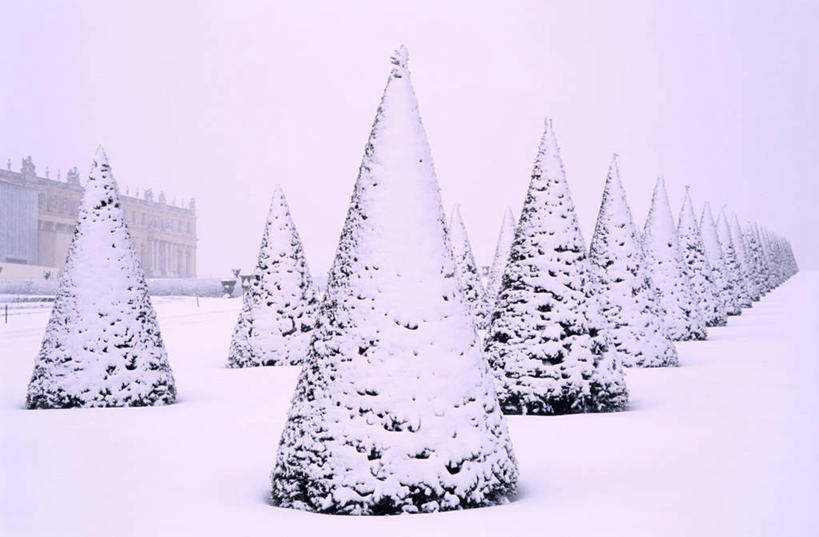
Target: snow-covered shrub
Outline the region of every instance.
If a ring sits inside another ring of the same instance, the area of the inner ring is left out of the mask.
[[[59,285],[59,289],[27,392],[27,408],[44,408],[142,406],[173,403],[176,396],[174,380],[148,293],[143,271],[138,261],[119,201],[116,185],[104,151],[98,148],[79,209],[77,224]]]
[[[651,271],[651,276],[665,314],[664,318],[669,336],[673,341],[702,340],[707,338],[705,319],[691,290],[691,283],[687,273],[663,179],[659,178],[654,189],[651,206],[644,228],[643,239],[643,247],[647,265]]]
[[[485,295],[485,309],[487,316],[486,320],[487,324],[494,308],[501,283],[503,274],[508,260],[515,232],[515,223],[513,214],[510,208],[507,207],[497,241],[493,261],[488,276]]]
[[[318,302],[300,240],[282,190],[276,186],[265,226],[257,263],[248,287],[243,296],[243,306],[234,329],[228,356],[228,367],[240,367],[301,364],[307,352],[314,325]]]
[[[496,384],[503,412],[513,414],[560,414],[578,412],[613,411],[625,408],[628,397],[622,370],[615,352],[609,351],[605,322],[593,291],[584,242],[581,234],[551,122],[547,120],[535,162],[528,190],[486,338],[486,351],[496,376]]]
[[[769,291],[767,279],[765,275],[765,264],[764,264],[762,247],[759,240],[758,230],[754,224],[747,222],[742,230],[747,248],[746,252],[751,272],[752,277],[761,297]]]
[[[735,245],[724,208],[720,212],[716,223],[719,240],[722,246],[725,263],[727,270],[727,275],[730,280],[735,297],[736,304],[741,308],[745,308],[750,307],[752,302],[748,291],[743,272],[735,247]]]
[[[745,235],[741,227],[737,215],[733,214],[729,222],[731,234],[740,268],[743,283],[749,298],[753,301],[759,301],[761,294],[761,289],[758,281],[754,274],[751,256],[745,239]]]
[[[394,56],[392,69],[368,141],[318,318],[311,350],[304,365],[280,443],[272,483],[272,498],[275,505],[321,512],[371,515],[470,508],[505,502],[516,490],[517,468],[504,418],[499,408],[493,382],[456,271],[430,151],[407,67],[406,51],[402,47]]]
[[[482,329],[486,328],[487,322],[487,305],[484,297],[485,293],[481,279],[481,275],[473,254],[467,231],[460,212],[460,206],[456,205],[452,210],[449,223],[449,232],[458,275],[477,328]]]
[[[741,315],[741,306],[739,300],[739,293],[735,286],[735,277],[729,272],[730,268],[726,263],[725,249],[721,243],[710,205],[707,201],[704,206],[700,220],[700,228],[704,251],[712,269],[713,280],[725,312],[727,316]]]
[[[677,229],[684,261],[691,286],[692,294],[704,316],[707,326],[724,326],[727,322],[725,308],[718,291],[713,270],[705,252],[701,231],[695,215],[693,206],[688,187],[686,187],[684,200],[679,217]]]
[[[602,312],[609,324],[609,335],[623,365],[647,367],[678,366],[678,356],[674,345],[667,336],[661,316],[663,312],[657,303],[650,274],[645,265],[639,233],[633,221],[619,173],[619,168],[615,156],[610,165],[595,230],[590,246],[589,256]]]

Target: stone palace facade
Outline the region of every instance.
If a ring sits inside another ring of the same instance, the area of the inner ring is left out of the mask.
[[[0,263],[36,265],[61,269],[65,261],[75,226],[77,213],[83,191],[76,166],[68,172],[64,180],[45,177],[38,176],[32,158],[24,158],[20,172],[12,171],[10,160],[6,170],[0,169]],[[139,196],[130,196],[120,192],[120,201],[126,216],[128,227],[147,277],[157,278],[195,277],[197,244],[195,203],[193,199],[183,207],[167,203],[164,194],[160,193],[155,201],[152,191],[148,189]]]

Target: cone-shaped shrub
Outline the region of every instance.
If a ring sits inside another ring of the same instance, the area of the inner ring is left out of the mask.
[[[229,367],[241,367],[301,364],[308,350],[318,304],[316,295],[300,239],[290,214],[287,202],[281,188],[276,186],[269,210],[256,266],[248,287],[243,296],[243,306],[234,329],[227,362]]]
[[[272,482],[272,498],[276,505],[328,513],[373,514],[447,510],[503,503],[516,489],[517,469],[504,419],[499,408],[491,375],[458,280],[432,160],[402,48],[394,55],[392,69],[368,141],[318,320],[312,347],[298,382],[290,413],[282,435]]]
[[[747,293],[752,301],[759,301],[761,292],[758,283],[753,271],[752,262],[745,239],[745,235],[740,225],[736,214],[733,214],[729,221],[731,234],[733,240],[737,258],[740,266],[742,279]]]
[[[755,224],[748,221],[742,230],[747,248],[747,255],[752,276],[761,297],[770,290],[767,285],[768,283],[765,274],[765,267],[763,259],[763,254],[761,245],[759,241],[759,236]]]
[[[686,268],[663,179],[659,178],[654,189],[651,207],[644,227],[643,246],[648,267],[650,267],[652,280],[657,290],[665,315],[666,326],[670,338],[677,341],[706,339],[705,319],[691,290],[691,284]]]
[[[761,243],[766,266],[766,276],[767,286],[769,289],[773,289],[779,285],[776,262],[772,239],[768,230],[763,228],[761,231]]]
[[[496,245],[495,253],[489,274],[485,294],[485,298],[487,317],[487,323],[495,305],[496,299],[499,291],[503,275],[509,256],[515,232],[515,223],[513,214],[510,208],[507,208],[502,224]]]
[[[77,224],[59,284],[59,289],[27,392],[27,408],[43,408],[142,406],[174,403],[176,388],[145,281],[118,197],[117,188],[104,151],[98,147],[79,209]]]
[[[736,252],[735,245],[724,208],[720,212],[717,221],[717,228],[719,239],[722,246],[728,278],[730,279],[732,288],[735,294],[735,302],[742,308],[750,307],[752,302],[747,289],[742,268]]]
[[[487,309],[484,296],[485,292],[481,280],[481,276],[473,254],[467,231],[462,219],[459,204],[453,208],[450,218],[449,225],[450,239],[456,264],[457,272],[467,301],[475,321],[476,327],[480,329],[485,329],[487,324]]]
[[[677,229],[684,260],[691,285],[692,294],[697,301],[706,321],[707,326],[722,326],[726,324],[726,314],[724,305],[720,297],[713,270],[705,252],[705,248],[700,229],[696,219],[688,187],[686,187],[683,205],[679,217]]]
[[[797,261],[793,252],[792,246],[789,240],[785,239],[783,243],[786,261],[786,265],[787,277],[789,278],[796,274],[799,270]]]
[[[609,350],[605,319],[601,315],[590,277],[588,261],[555,136],[549,120],[541,140],[530,183],[486,339],[486,350],[495,373],[498,393],[504,412],[512,414],[561,414],[579,412],[613,411],[625,408],[628,397],[622,370],[615,352]]]
[[[602,311],[609,324],[609,334],[622,364],[628,366],[655,367],[678,365],[678,356],[674,345],[666,335],[649,272],[646,268],[641,247],[639,232],[634,224],[620,177],[616,156],[612,160],[606,180],[600,209],[589,253]]]
[[[715,221],[708,202],[704,206],[700,221],[700,229],[706,256],[712,268],[713,279],[725,311],[728,316],[741,314],[738,291],[735,287],[735,277],[730,274],[726,262],[723,245],[720,241]]]

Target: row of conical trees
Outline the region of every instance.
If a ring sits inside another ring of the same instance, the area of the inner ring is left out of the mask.
[[[629,401],[622,366],[674,366],[678,360],[673,340],[705,339],[707,326],[717,326],[798,270],[789,243],[753,226],[741,227],[722,212],[716,225],[707,206],[698,223],[688,194],[675,226],[662,180],[657,185],[645,228],[641,234],[633,223],[615,158],[610,167],[597,224],[588,254],[582,237],[552,124],[547,121],[518,223],[506,212],[486,288],[482,283],[458,207],[446,223],[429,147],[402,48],[392,58],[393,65],[370,135],[324,296],[319,300],[283,192],[275,189],[258,259],[227,354],[229,367],[300,364],[301,370],[273,472],[272,495],[276,505],[333,513],[370,514],[447,510],[506,502],[516,491],[518,470],[503,414],[551,414],[623,410]],[[172,403],[176,390],[159,331],[104,153],[97,151],[60,288],[28,391],[29,408],[146,405]]]

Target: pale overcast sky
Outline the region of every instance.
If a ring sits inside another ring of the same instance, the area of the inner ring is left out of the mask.
[[[253,268],[273,185],[283,185],[314,273],[325,273],[332,259],[368,133],[389,71],[388,57],[397,45],[405,44],[446,207],[459,201],[479,263],[489,264],[505,206],[521,207],[544,117],[552,116],[587,243],[595,220],[605,174],[612,152],[621,154],[621,171],[635,218],[642,227],[656,175],[665,176],[675,211],[679,209],[684,185],[690,185],[696,205],[727,206],[792,239],[801,268],[819,268],[817,197],[819,2],[629,2],[221,2],[7,1],[0,2],[0,162],[12,157],[14,169],[30,154],[41,172],[78,166],[85,175],[97,144],[104,144],[120,188],[164,190],[169,200],[197,197],[200,276],[227,276],[231,267]]]

